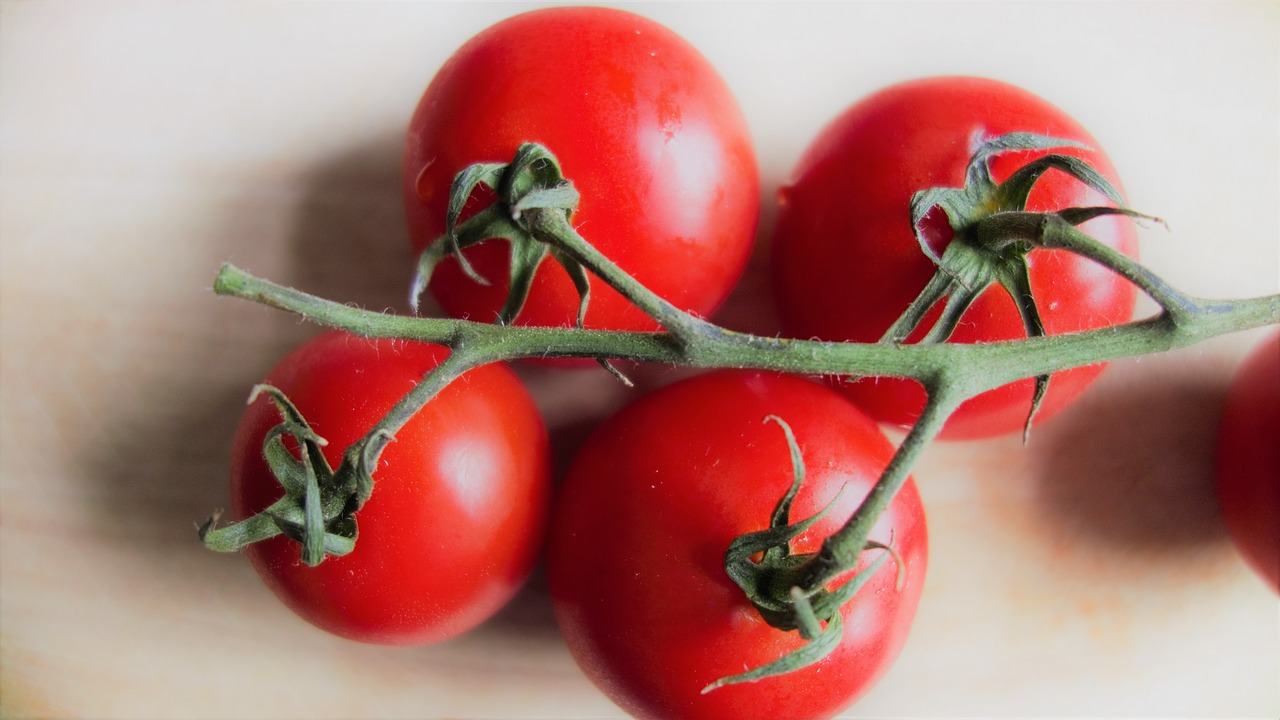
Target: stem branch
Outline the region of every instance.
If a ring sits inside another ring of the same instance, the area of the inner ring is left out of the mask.
[[[565,213],[552,210],[538,209],[527,214],[527,222],[534,235],[544,242],[557,246],[655,320],[685,346],[696,345],[699,337],[715,326],[682,310],[655,293],[626,272],[582,237],[570,224]]]
[[[879,479],[846,523],[837,531],[825,539],[818,553],[793,573],[781,574],[780,582],[808,589],[821,588],[856,565],[859,556],[866,547],[874,525],[909,477],[910,468],[928,445],[942,429],[947,419],[964,398],[964,393],[955,391],[956,386],[938,381],[928,388],[928,399],[922,412],[900,445]]]
[[[247,299],[296,314],[313,322],[359,335],[484,348],[486,361],[563,357],[611,358],[703,368],[736,367],[812,375],[848,375],[911,378],[929,385],[942,376],[971,395],[1025,378],[1074,367],[1175,349],[1221,335],[1280,323],[1280,295],[1238,300],[1206,300],[1189,298],[1189,311],[1174,321],[1167,313],[1117,326],[1069,334],[976,344],[945,343],[930,345],[833,342],[766,337],[728,331],[706,322],[710,332],[699,331],[694,352],[686,353],[681,340],[666,332],[636,332],[544,327],[501,326],[464,320],[414,317],[373,312],[327,300],[256,277],[230,264],[222,266],[214,285],[216,293]]]

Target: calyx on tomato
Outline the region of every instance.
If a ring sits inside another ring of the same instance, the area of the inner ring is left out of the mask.
[[[488,286],[489,281],[474,270],[459,250],[488,239],[504,239],[511,245],[510,286],[507,298],[496,319],[499,324],[508,325],[517,317],[528,298],[534,274],[549,253],[569,274],[580,296],[577,325],[582,327],[589,300],[589,283],[587,273],[581,264],[561,251],[539,240],[524,218],[528,210],[556,208],[570,216],[579,203],[579,194],[565,177],[555,156],[537,143],[525,143],[519,147],[511,163],[476,163],[458,173],[451,185],[445,232],[421,253],[411,293],[411,304],[415,309],[438,263],[449,255],[454,255],[465,273],[475,282]],[[466,204],[480,185],[496,192],[497,200],[464,221],[460,222]]]
[[[534,274],[549,254],[571,277],[580,299],[576,320],[577,329],[583,329],[590,296],[589,270],[669,331],[677,343],[688,344],[692,335],[716,331],[709,323],[682,310],[643,285],[576,233],[569,221],[580,199],[571,181],[565,178],[557,158],[545,147],[536,143],[523,143],[510,164],[476,163],[457,173],[451,186],[445,232],[421,253],[410,301],[415,306],[440,261],[453,254],[463,268],[476,282],[489,283],[471,268],[460,251],[464,248],[491,239],[505,239],[510,245],[510,283],[506,300],[495,322],[508,326],[517,317],[529,296]],[[482,186],[495,192],[496,199],[464,221],[459,222],[474,192]],[[598,363],[626,385],[632,383],[605,357],[596,357]]]
[[[263,456],[284,491],[283,497],[258,514],[221,528],[215,527],[221,514],[215,513],[199,527],[199,536],[207,548],[221,552],[234,552],[260,541],[282,534],[302,544],[301,558],[309,566],[316,566],[329,556],[342,556],[354,549],[358,531],[355,514],[372,494],[373,482],[371,472],[381,451],[392,438],[388,431],[376,431],[348,447],[338,468],[331,468],[321,449],[327,442],[314,431],[289,399],[278,388],[262,383],[254,387],[248,402],[252,404],[262,394],[268,395],[283,418],[263,439]],[[301,448],[297,458],[289,451],[284,439],[288,435]]]
[[[916,192],[910,202],[911,225],[922,250],[938,268],[923,290],[881,338],[882,343],[904,343],[937,304],[943,302],[941,314],[919,343],[944,343],[954,331],[966,310],[986,288],[998,283],[1007,291],[1020,315],[1029,338],[1046,335],[1029,280],[1028,252],[1037,247],[1065,247],[1086,255],[1103,252],[1102,245],[1074,227],[1104,214],[1160,221],[1156,218],[1126,208],[1118,190],[1083,159],[1063,154],[1049,154],[1027,163],[998,185],[994,180],[988,162],[994,156],[1008,151],[1086,148],[1079,142],[1028,133],[1010,133],[985,140],[971,156],[963,188],[932,188]],[[1109,198],[1116,206],[1074,207],[1043,213],[1026,212],[1027,200],[1039,177],[1052,169],[1068,174]],[[954,236],[940,255],[933,249],[925,221],[935,208],[943,210]],[[1024,427],[1024,439],[1047,389],[1049,375],[1036,376],[1034,397]]]
[[[804,481],[805,469],[800,449],[790,426],[781,418],[771,415],[765,420],[776,422],[784,432],[790,453],[793,473],[793,483],[774,508],[768,528],[739,536],[730,545],[725,554],[725,571],[745,593],[762,618],[772,626],[785,631],[795,630],[807,642],[795,650],[769,663],[736,675],[720,678],[703,689],[703,694],[726,685],[757,680],[785,674],[820,661],[839,646],[844,631],[841,610],[891,556],[898,562],[898,584],[902,583],[903,567],[896,553],[890,546],[871,540],[864,540],[862,550],[882,550],[884,554],[831,591],[821,584],[811,587],[797,579],[806,576],[804,566],[816,557],[817,553],[793,555],[789,544],[821,519],[839,501],[839,496],[812,517],[792,523],[789,518],[791,506]]]

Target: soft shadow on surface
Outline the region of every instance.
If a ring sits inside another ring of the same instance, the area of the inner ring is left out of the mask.
[[[409,244],[401,188],[403,134],[398,128],[317,165],[306,181],[306,189],[297,207],[295,226],[290,239],[293,255],[289,281],[300,289],[325,298],[373,310],[406,313],[415,260]]]
[[[196,537],[195,524],[227,504],[228,465],[232,439],[250,389],[288,349],[319,331],[317,327],[267,308],[219,304],[195,329],[167,338],[151,337],[138,349],[141,383],[119,391],[128,401],[115,404],[121,411],[101,420],[106,430],[81,445],[76,459],[91,489],[94,529],[139,553],[153,555],[160,574],[179,568],[183,576],[198,576],[211,582],[247,576],[244,563],[206,551]],[[323,158],[298,182],[302,190],[293,208],[284,203],[280,213],[293,213],[293,230],[284,237],[265,237],[258,246],[245,246],[243,238],[253,234],[253,224],[269,218],[275,210],[260,197],[233,196],[219,212],[228,220],[208,242],[220,257],[236,258],[250,269],[266,264],[271,279],[329,298],[373,308],[403,307],[412,270],[399,187],[401,138],[390,132],[332,158]]]
[[[231,441],[250,387],[256,380],[251,367],[236,375],[212,377],[199,372],[201,359],[193,355],[176,367],[165,368],[149,381],[132,388],[120,414],[105,421],[112,424],[111,431],[95,435],[96,442],[81,446],[82,475],[92,487],[93,527],[105,541],[126,546],[131,555],[146,557],[159,576],[205,579],[214,584],[242,575],[245,567],[232,559],[209,552],[197,539],[196,524],[227,503],[228,461]]]
[[[1126,368],[1120,377],[1109,378],[1082,397],[1077,405],[1045,425],[1033,438],[1029,449],[1036,470],[1035,505],[1040,520],[1060,526],[1080,542],[1115,547],[1155,551],[1226,541],[1226,531],[1219,514],[1212,478],[1213,451],[1218,420],[1225,400],[1228,374],[1171,362],[1150,361],[1150,367]]]
[[[76,458],[86,484],[92,486],[94,528],[141,558],[154,572],[191,587],[238,586],[258,582],[243,559],[210,553],[198,542],[194,525],[228,503],[228,468],[232,439],[250,389],[289,348],[320,331],[318,327],[274,310],[250,306],[221,306],[202,333],[219,336],[215,342],[195,343],[191,334],[178,335],[162,359],[149,358],[144,383],[126,390],[130,400],[121,412],[103,420],[112,430],[83,445]],[[263,237],[257,247],[243,244],[253,222],[271,221],[273,198],[238,196],[218,210],[228,219],[213,240],[217,254],[271,280],[336,301],[377,311],[405,312],[414,263],[405,223],[400,185],[402,130],[392,128],[317,163],[298,181],[299,195],[281,210],[293,223],[280,237]],[[629,368],[641,387],[630,390],[599,368],[573,370],[520,366],[516,369],[547,416],[552,445],[553,481],[558,487],[575,453],[598,423],[645,390],[674,381],[688,373],[663,367]],[[523,638],[536,645],[558,635],[541,562],[515,600],[475,632]],[[744,321],[725,320],[725,325],[741,327],[768,314],[763,245],[758,243],[745,281],[725,307]],[[772,185],[766,184],[765,209],[757,242],[771,230]],[[427,297],[423,313],[438,314],[438,307]],[[242,202],[253,212],[240,213]]]
[[[544,561],[540,560],[521,590],[497,613],[472,631],[482,643],[486,636],[498,636],[505,641],[513,639],[539,644],[544,643],[560,643],[561,639],[552,606]],[[458,641],[467,642],[465,636]]]

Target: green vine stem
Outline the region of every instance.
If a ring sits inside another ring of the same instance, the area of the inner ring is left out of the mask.
[[[976,216],[937,192],[949,215],[964,216],[966,232],[955,235],[972,240],[965,263],[987,252],[1006,267],[1037,247],[1059,248],[1088,257],[1133,282],[1161,306],[1157,315],[1114,327],[1053,336],[1032,333],[1025,339],[976,344],[947,343],[945,329],[930,343],[900,344],[897,336],[878,343],[831,342],[760,336],[728,330],[678,309],[643,286],[580,236],[569,222],[577,196],[546,149],[526,145],[510,166],[486,165],[457,191],[469,193],[478,182],[500,186],[499,199],[484,215],[459,224],[426,251],[415,288],[424,288],[433,265],[447,254],[486,239],[485,228],[502,227],[502,238],[526,248],[517,254],[530,262],[512,275],[527,278],[548,254],[576,279],[584,309],[589,297],[582,267],[629,299],[665,329],[658,332],[623,332],[572,327],[533,327],[369,312],[273,283],[228,264],[219,269],[214,291],[287,311],[313,322],[362,336],[435,343],[450,347],[449,359],[429,374],[347,457],[375,457],[396,430],[446,384],[471,368],[495,361],[564,357],[616,359],[700,368],[745,368],[808,375],[914,378],[924,386],[928,398],[924,412],[903,440],[881,478],[847,522],[807,558],[790,558],[781,572],[759,573],[767,582],[744,584],[748,597],[769,623],[784,630],[799,630],[805,638],[828,646],[839,629],[838,610],[858,586],[827,591],[828,584],[855,567],[864,550],[892,550],[868,541],[871,528],[907,478],[911,467],[957,406],[980,393],[1025,378],[1043,379],[1060,370],[1185,347],[1219,335],[1280,323],[1280,295],[1234,300],[1212,300],[1186,296],[1139,264],[1076,229],[1075,225],[1103,213],[1147,217],[1122,208],[1073,208],[1049,214],[1026,213],[1018,205],[1033,179],[1052,165],[1092,184],[1097,180],[1090,170],[1056,160],[1019,176],[1015,189],[995,185],[989,190],[1008,202],[991,213]],[[783,673],[824,656],[812,643],[745,679]],[[943,276],[957,282],[950,291],[971,293],[976,289],[943,254],[929,292],[936,292]],[[1029,142],[1049,148],[1052,138],[1018,136],[998,139],[975,156],[974,167],[995,152]],[[350,501],[339,518],[324,517],[324,522],[355,526]],[[351,492],[363,498],[372,490],[372,477]],[[781,533],[779,552],[762,557],[785,556],[789,537]],[[525,179],[507,177],[503,168],[531,174]],[[202,537],[236,527],[211,530],[212,520],[202,528]],[[1016,270],[1003,285],[1020,288]],[[508,307],[517,309],[524,299],[509,300]],[[726,677],[712,687],[742,680]],[[529,251],[535,242],[549,251]],[[982,167],[970,174],[982,181]]]
[[[1218,336],[1280,323],[1280,295],[1234,300],[1189,299],[1186,311],[1164,313],[1118,326],[1069,334],[976,344],[894,345],[766,337],[732,331],[699,321],[700,331],[680,341],[667,332],[631,332],[570,328],[503,326],[458,319],[413,317],[369,311],[325,299],[254,276],[231,264],[224,264],[215,278],[214,289],[217,294],[240,298],[299,315],[308,321],[371,338],[394,338],[445,345],[457,352],[473,354],[483,363],[531,358],[602,357],[703,368],[750,368],[811,375],[851,375],[910,378],[932,387],[947,385],[966,398],[1013,381],[1080,366],[1177,349]]]

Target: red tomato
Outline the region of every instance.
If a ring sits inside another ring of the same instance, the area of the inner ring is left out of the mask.
[[[909,202],[914,192],[932,187],[962,187],[969,158],[980,140],[1017,131],[1075,140],[1097,149],[1097,142],[1065,113],[1037,97],[1011,85],[978,78],[947,77],[918,80],[889,87],[850,107],[823,130],[803,156],[779,196],[780,209],[773,250],[776,289],[785,332],[796,337],[872,342],[878,340],[921,290],[936,268],[921,250],[910,225]],[[1130,319],[1136,302],[1136,288],[1095,263],[1061,251],[1036,250],[1029,255],[1030,281],[1048,335],[1106,326]],[[1030,408],[1033,385],[1028,379],[985,393],[964,404],[951,418],[942,435],[949,438],[981,438],[1021,430]],[[911,380],[868,379],[840,386],[877,420],[905,426],[913,423],[924,403],[923,389]],[[1023,323],[1004,289],[994,286],[977,299],[952,337],[952,341],[970,343],[1025,337]],[[1110,204],[1104,196],[1062,173],[1051,171],[1043,176],[1028,200],[1029,211],[1050,211],[1067,207]],[[1102,371],[1100,365],[1055,373],[1037,417],[1046,419],[1079,395]],[[1136,234],[1131,220],[1107,216],[1082,225],[1082,230],[1129,255],[1137,255]],[[996,182],[1044,152],[1019,151],[999,155],[990,165]],[[1112,163],[1100,151],[1056,150],[1085,159],[1119,189]]]
[[[403,184],[411,239],[417,252],[443,233],[451,181],[458,172],[476,162],[508,163],[523,142],[539,142],[555,154],[582,197],[572,221],[586,239],[650,289],[685,310],[704,315],[712,313],[732,289],[748,261],[759,210],[759,176],[746,123],[731,93],[709,62],[677,34],[647,19],[624,11],[587,7],[565,7],[526,12],[496,24],[471,39],[448,60],[426,90],[408,128]],[[493,284],[483,287],[465,276],[451,257],[436,270],[429,288],[449,315],[491,322],[508,294],[508,245],[503,241],[491,241],[465,251],[474,268]],[[566,327],[575,321],[579,300],[571,280],[555,262],[543,263],[517,324]],[[586,326],[622,330],[652,330],[657,324],[594,277]]]
[[[1217,440],[1216,485],[1224,517],[1233,540],[1246,560],[1274,590],[1280,593],[1280,332],[1270,336],[1247,357],[1232,381]]]
[[[724,553],[734,537],[768,527],[772,510],[793,480],[786,438],[776,423],[762,421],[772,413],[790,424],[801,448],[808,473],[790,514],[793,522],[813,515],[845,489],[831,513],[792,544],[794,553],[812,552],[852,514],[894,452],[876,425],[854,406],[827,388],[798,377],[722,370],[674,384],[636,402],[598,428],[575,459],[554,510],[548,557],[549,586],[558,620],[579,667],[618,705],[639,718],[829,718],[866,691],[890,666],[904,643],[923,586],[926,561],[926,528],[918,492],[909,480],[875,527],[871,538],[894,545],[905,563],[905,585],[895,590],[896,569],[892,560],[880,568],[841,613],[846,625],[843,641],[827,658],[797,672],[700,693],[710,682],[778,659],[803,643],[797,634],[769,627],[724,570]],[[877,553],[866,552],[864,567]]]
[[[281,536],[250,546],[246,551],[263,580],[288,607],[319,627],[350,639],[383,644],[422,644],[454,636],[484,621],[511,597],[527,577],[542,546],[550,498],[549,453],[545,428],[534,402],[511,371],[497,364],[474,369],[449,385],[404,426],[383,453],[374,474],[375,492],[356,514],[359,532],[354,551],[311,568],[300,562],[300,545]],[[328,440],[324,456],[337,468],[343,450],[366,433],[427,372],[449,352],[441,346],[370,340],[330,331],[293,350],[269,375],[267,381],[284,391],[318,434]],[[281,419],[273,403],[260,399],[247,408],[234,440],[231,473],[232,508],[239,518],[261,511],[283,494],[262,457],[262,438]]]

